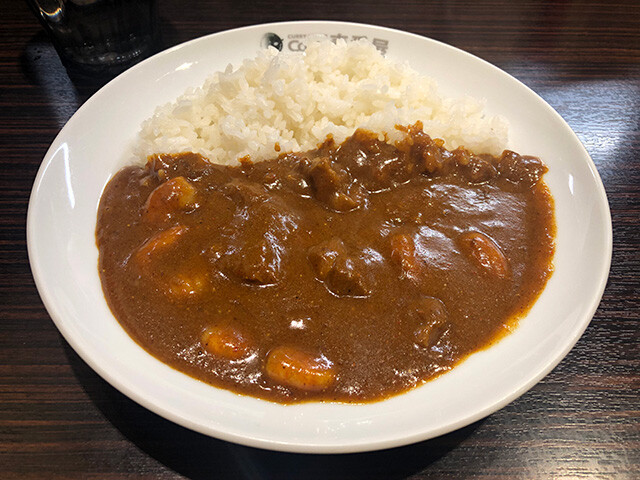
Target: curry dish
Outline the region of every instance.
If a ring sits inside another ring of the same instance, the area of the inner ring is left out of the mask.
[[[165,363],[202,381],[237,392],[284,403],[312,400],[356,402],[378,400],[406,390],[447,371],[471,353],[488,346],[512,329],[539,295],[551,273],[555,230],[552,198],[542,178],[547,169],[539,159],[506,151],[501,156],[475,155],[463,148],[447,151],[440,140],[430,138],[419,123],[406,129],[407,139],[394,145],[379,140],[375,134],[359,130],[339,146],[329,138],[315,151],[287,154],[256,164],[245,158],[237,168],[212,164],[195,154],[152,156],[145,167],[125,167],[109,182],[101,199],[97,227],[100,277],[108,304],[126,331],[146,350]]]

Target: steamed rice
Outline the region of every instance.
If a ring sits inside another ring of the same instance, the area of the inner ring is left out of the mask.
[[[501,117],[484,115],[482,102],[469,97],[457,99],[444,98],[439,92],[435,81],[418,73],[405,64],[395,63],[383,57],[372,44],[363,40],[356,42],[315,42],[310,44],[304,54],[282,53],[273,48],[261,51],[254,60],[246,60],[234,71],[230,64],[225,71],[213,74],[202,87],[189,90],[174,102],[158,108],[153,116],[143,123],[136,153],[142,158],[155,153],[197,152],[216,163],[230,164],[245,156],[258,160],[271,158],[278,153],[313,149],[330,134],[340,143],[358,128],[365,128],[393,141],[404,135],[394,127],[422,121],[426,134],[444,139],[448,149],[463,145],[476,153],[501,153],[507,142],[507,121]]]

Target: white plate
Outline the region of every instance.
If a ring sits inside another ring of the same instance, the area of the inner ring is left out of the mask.
[[[309,452],[352,452],[386,448],[424,440],[457,429],[490,414],[523,394],[560,362],[582,334],[597,308],[608,276],[612,245],[611,220],[605,192],[593,162],[571,129],[553,109],[527,87],[499,69],[467,53],[435,41],[399,31],[365,25],[333,22],[296,22],[254,26],[215,34],[174,47],[149,59],[117,77],[86,102],[60,132],[45,157],[34,184],[28,212],[28,246],[31,265],[41,297],[56,326],[79,355],[108,382],[141,405],[185,427],[232,442],[284,451]],[[364,36],[386,48],[389,59],[409,61],[416,70],[436,78],[448,93],[486,98],[488,113],[505,115],[511,122],[510,147],[522,153],[540,156],[550,168],[546,180],[555,198],[558,230],[554,273],[540,298],[515,332],[490,349],[475,354],[451,372],[408,393],[374,404],[352,405],[321,403],[287,406],[238,395],[206,385],[163,364],[140,348],[121,328],[105,303],[97,271],[98,254],[94,234],[99,197],[109,179],[127,159],[129,149],[142,121],[151,115],[157,105],[174,99],[188,87],[201,84],[207,75],[255,54],[266,32],[274,32],[284,39],[284,49],[303,48],[305,34]]]

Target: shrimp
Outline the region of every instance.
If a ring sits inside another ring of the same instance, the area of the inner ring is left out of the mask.
[[[252,344],[247,335],[237,328],[229,325],[220,325],[208,328],[201,334],[201,343],[208,352],[216,356],[231,360],[237,360],[248,357],[252,350]]]
[[[168,229],[162,231],[148,239],[137,251],[135,254],[136,259],[140,265],[148,264],[152,257],[165,250],[177,241],[179,237],[187,231],[187,227],[182,225],[176,225]]]
[[[331,386],[336,381],[336,373],[332,363],[324,355],[316,356],[293,347],[279,347],[269,351],[265,367],[266,374],[274,380],[287,386],[306,391],[322,391]]]
[[[164,220],[170,216],[174,211],[190,208],[195,204],[196,189],[184,177],[180,176],[169,180],[163,183],[153,190],[147,199],[144,209],[144,219],[150,222],[159,222]]]
[[[480,267],[485,271],[500,278],[506,278],[509,274],[509,268],[508,261],[495,241],[488,236],[479,232],[471,231],[462,235],[460,242],[463,252],[467,255]]]

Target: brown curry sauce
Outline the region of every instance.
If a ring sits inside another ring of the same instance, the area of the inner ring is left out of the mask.
[[[150,159],[146,167],[125,167],[107,185],[99,207],[97,230],[100,274],[107,302],[126,331],[153,356],[183,372],[218,387],[283,403],[311,400],[375,401],[406,390],[449,370],[472,352],[486,347],[511,329],[538,297],[551,273],[555,230],[552,198],[541,177],[547,170],[539,159],[505,151],[501,156],[475,155],[461,147],[451,152],[425,134],[419,123],[407,129],[407,139],[395,146],[378,140],[375,134],[360,130],[339,146],[329,139],[315,151],[287,154],[255,164],[245,159],[239,167],[214,165],[195,154],[159,155]]]

